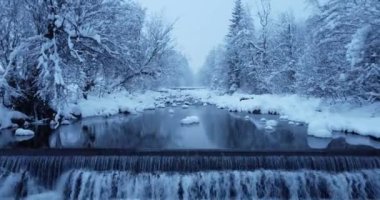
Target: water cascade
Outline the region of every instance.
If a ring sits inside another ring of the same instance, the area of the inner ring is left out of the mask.
[[[336,153],[331,155],[324,153],[285,153],[279,154],[246,152],[180,152],[134,152],[117,155],[118,152],[94,156],[69,154],[63,155],[51,154],[14,156],[8,155],[0,155],[0,197],[15,197],[16,194],[22,197],[40,193],[44,191],[54,191],[64,199],[99,199],[122,198],[147,198],[194,199],[265,198],[330,198],[334,199],[361,198],[380,198],[380,157],[375,154],[360,154]]]

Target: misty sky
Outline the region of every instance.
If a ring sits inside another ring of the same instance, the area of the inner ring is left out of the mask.
[[[202,66],[209,51],[214,47],[222,43],[228,31],[229,22],[234,4],[234,0],[136,0],[139,2],[148,10],[148,14],[163,15],[168,22],[172,22],[176,20],[175,29],[173,33],[176,39],[177,46],[188,58],[192,69],[195,71],[199,70]],[[295,14],[297,20],[301,20],[307,18],[307,8],[305,0],[271,0],[272,4],[272,11],[275,16],[279,13],[290,10]],[[247,0],[243,3],[250,7],[254,20],[257,12],[256,9],[258,0]]]

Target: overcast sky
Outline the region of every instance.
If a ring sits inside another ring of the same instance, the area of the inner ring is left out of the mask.
[[[188,58],[192,69],[195,71],[199,70],[202,66],[209,51],[214,47],[222,43],[228,31],[229,22],[234,4],[234,0],[136,0],[139,2],[147,9],[149,15],[154,14],[162,14],[168,22],[171,22],[177,20],[174,31],[173,33],[176,39],[177,46]],[[272,10],[275,15],[288,10],[292,10],[298,20],[306,18],[308,12],[307,12],[305,0],[272,0]],[[256,3],[260,2],[257,0],[247,0],[243,3],[249,6],[254,18],[256,17]]]

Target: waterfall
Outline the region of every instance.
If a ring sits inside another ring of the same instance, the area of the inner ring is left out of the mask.
[[[139,173],[139,174],[128,172],[97,172],[82,170],[74,170],[65,174],[60,181],[58,189],[65,199],[123,199],[127,198],[136,199],[271,199],[275,198],[306,199],[314,198],[321,199],[375,199],[380,197],[380,170],[374,170],[339,173],[331,173],[305,170],[297,172],[280,171],[272,170],[258,170],[250,172],[235,171],[183,173]]]
[[[374,156],[275,156],[213,156],[200,155],[182,156],[170,156],[148,155],[144,156],[133,155],[129,156],[0,156],[0,168],[15,172],[26,171],[38,180],[45,183],[46,187],[51,188],[58,177],[68,170],[77,169],[86,169],[98,171],[114,170],[119,171],[148,172],[190,172],[220,170],[233,170],[250,171],[258,169],[277,170],[298,170],[302,169],[321,170],[335,172],[339,172],[352,170],[371,169],[380,168],[380,157]]]
[[[17,173],[10,172],[6,170],[2,169],[0,169],[0,198],[8,198],[13,197],[17,199],[20,197],[28,196],[28,195],[41,193],[45,189],[41,186],[39,186],[37,182],[31,177],[29,173],[25,171]]]
[[[334,199],[359,198],[380,198],[380,157],[376,155],[328,155],[323,153],[319,154],[289,154],[285,155],[252,153],[247,154],[241,153],[191,153],[182,152],[178,153],[133,153],[118,156],[100,155],[96,156],[80,155],[29,155],[20,156],[4,155],[0,156],[0,197],[23,197],[48,191],[54,191],[65,199],[85,199],[136,198],[202,199],[259,198],[330,198]]]

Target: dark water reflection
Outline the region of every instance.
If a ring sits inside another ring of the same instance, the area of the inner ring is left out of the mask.
[[[289,125],[288,121],[280,121],[277,116],[257,115],[250,114],[248,119],[246,113],[233,113],[210,106],[185,108],[174,108],[174,114],[169,114],[169,108],[154,110],[135,115],[119,115],[107,118],[103,117],[86,119],[67,126],[63,126],[56,130],[51,130],[46,127],[38,127],[36,137],[30,140],[20,141],[15,140],[10,131],[1,133],[0,138],[0,146],[10,148],[120,148],[143,149],[213,149],[246,150],[284,150],[288,151],[316,149],[346,149],[369,148],[380,148],[380,143],[367,137],[337,134],[335,138],[323,139],[306,136],[307,127],[302,125]],[[198,116],[201,124],[189,126],[182,126],[180,120],[188,116]],[[261,122],[260,118],[274,119],[279,121],[279,125],[272,131],[265,130],[265,123]]]

